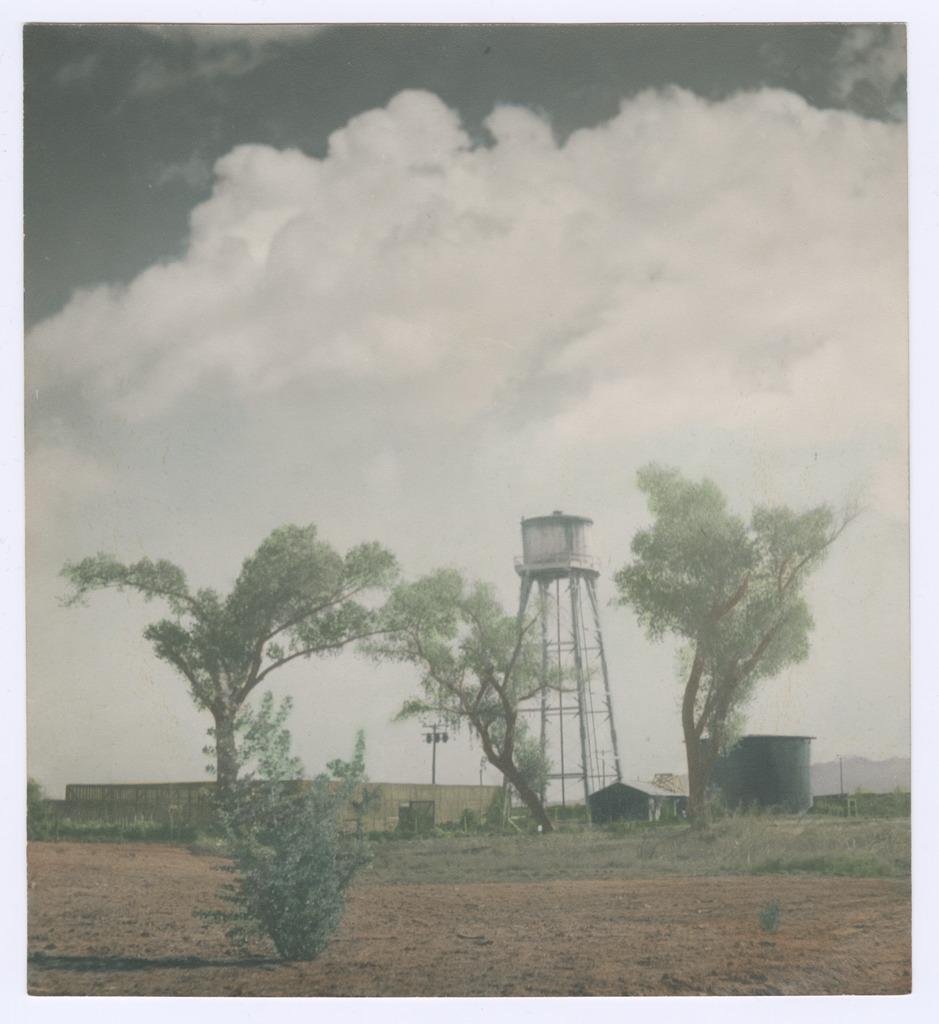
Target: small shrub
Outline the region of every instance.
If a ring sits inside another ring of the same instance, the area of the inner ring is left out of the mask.
[[[32,840],[40,840],[47,839],[51,835],[53,823],[53,817],[41,786],[36,780],[29,778],[27,782],[27,839]]]
[[[486,812],[485,819],[487,825],[492,828],[497,829],[501,828],[505,815],[505,809],[504,800],[501,794],[498,794],[493,797]]]
[[[567,804],[569,805],[556,806],[552,807],[549,813],[555,822],[587,822],[587,816],[586,810],[583,804]]]
[[[767,904],[758,911],[758,917],[760,925],[763,931],[768,932],[775,932],[778,930],[780,914],[780,908],[778,900],[774,900]]]

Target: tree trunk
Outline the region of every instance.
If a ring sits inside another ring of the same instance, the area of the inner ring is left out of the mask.
[[[486,758],[502,773],[504,780],[514,786],[523,802],[544,832],[554,831],[553,825],[544,808],[543,803],[538,794],[527,784],[515,765],[512,754],[512,735],[514,731],[515,715],[507,709],[506,717],[507,733],[506,743],[500,749],[494,746],[487,728],[474,721]]]
[[[705,820],[707,779],[700,753],[692,754],[692,746],[688,746],[688,766],[689,788],[688,818],[694,824],[703,824]],[[693,743],[700,742],[694,739]]]
[[[707,783],[707,777],[699,733],[695,720],[695,709],[704,663],[699,650],[697,648],[686,685],[682,705],[682,723],[688,769],[689,789],[688,818],[693,823],[703,823],[705,811],[705,794]]]
[[[536,823],[540,825],[545,833],[553,830],[553,825],[544,808],[543,804],[538,795],[525,781],[521,775],[512,765],[501,769],[505,777],[518,793],[520,798],[531,813]]]
[[[234,718],[228,715],[215,715],[216,778],[218,799],[224,806],[232,796],[238,773],[237,754],[235,739]]]
[[[707,805],[706,794],[717,755],[716,744],[712,738],[708,740],[708,747],[703,747],[703,741],[694,735],[686,736],[686,746],[688,767],[689,793],[688,816],[692,824],[703,825],[707,819]]]

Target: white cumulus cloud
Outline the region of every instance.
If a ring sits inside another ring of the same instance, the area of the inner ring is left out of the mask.
[[[152,267],[125,288],[103,287],[77,294],[62,312],[34,329],[28,343],[35,385],[73,384],[113,414],[132,419],[164,414],[183,395],[204,387],[225,387],[242,400],[299,385],[313,393],[375,380],[407,397],[409,408],[460,421],[528,394],[573,392],[559,425],[638,434],[707,420],[732,429],[764,424],[776,429],[852,432],[865,423],[900,429],[905,415],[905,165],[902,127],[812,108],[793,94],[762,90],[715,103],[676,90],[646,93],[623,103],[619,116],[557,145],[544,121],[527,109],[499,107],[488,120],[494,144],[473,148],[455,113],[429,92],[408,91],[335,132],[324,159],[258,145],[239,146],[216,163],[213,195],[192,212],[190,245],[183,259]]]

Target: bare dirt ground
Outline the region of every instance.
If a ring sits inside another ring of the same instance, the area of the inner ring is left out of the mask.
[[[324,956],[311,964],[283,964],[260,942],[246,953],[232,954],[220,925],[205,925],[193,916],[193,909],[217,907],[212,894],[223,877],[213,869],[221,861],[180,847],[152,844],[88,844],[32,843],[29,852],[29,989],[33,995],[328,996],[476,996],[850,994],[904,993],[910,991],[910,889],[908,880],[839,878],[787,875],[406,884],[392,884],[366,875],[352,889],[344,922]],[[762,931],[757,913],[773,899],[780,904],[778,932]]]

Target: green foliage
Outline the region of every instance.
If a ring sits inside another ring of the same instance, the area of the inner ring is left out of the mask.
[[[822,563],[830,547],[856,513],[848,510],[837,522],[830,508],[821,505],[800,514],[784,507],[757,506],[748,524],[727,510],[725,498],[711,481],[689,482],[675,470],[649,464],[639,472],[639,488],[646,494],[654,524],[637,532],[632,543],[633,561],[614,575],[621,604],[631,606],[652,641],[671,634],[685,642],[683,719],[693,803],[699,804],[703,791],[699,742],[707,735],[711,759],[741,728],[740,711],[752,697],[756,683],[807,657],[813,620],[802,592],[809,577]]]
[[[393,554],[373,542],[352,548],[344,557],[317,537],[316,527],[287,525],[273,531],[246,562],[227,597],[211,589],[191,590],[182,569],[167,561],[142,560],[127,565],[104,553],[64,566],[62,573],[72,588],[65,604],[83,603],[90,592],[106,589],[138,591],[146,600],[163,599],[174,616],[148,625],[144,633],[158,657],[184,676],[197,707],[210,711],[215,719],[215,749],[220,787],[232,784],[234,776],[233,732],[238,711],[249,694],[272,672],[297,659],[334,654],[348,644],[374,633],[380,626],[380,613],[362,601],[367,594],[389,588],[398,572]]]
[[[518,718],[515,728],[514,751],[514,762],[519,774],[531,791],[539,794],[545,791],[551,770],[551,762],[538,739],[532,735],[526,722]],[[504,744],[503,723],[496,721],[491,730],[497,746],[501,748]]]
[[[478,582],[469,585],[455,570],[440,570],[415,582],[397,587],[390,597],[385,610],[386,633],[366,644],[366,649],[377,659],[413,663],[421,669],[422,696],[405,702],[399,715],[400,719],[434,713],[444,716],[448,724],[455,728],[471,717],[488,733],[493,726],[504,729],[504,702],[512,706],[537,691],[540,667],[540,649],[525,631],[520,631],[514,617],[504,614],[489,585]]]
[[[622,603],[631,605],[652,639],[661,639],[668,631],[690,639],[695,638],[715,605],[735,592],[742,578],[753,567],[754,551],[744,523],[727,512],[725,498],[711,481],[705,480],[697,484],[684,480],[677,471],[651,464],[638,471],[638,487],[646,494],[648,506],[655,519],[654,526],[637,532],[631,544],[635,561],[614,575]]]
[[[872,818],[909,818],[911,811],[911,796],[910,792],[897,791],[889,793],[865,793],[857,792],[850,796],[852,816]],[[838,795],[814,797],[810,813],[814,815],[826,815],[838,817],[846,817],[848,810],[848,797],[843,798]]]
[[[530,733],[526,723],[520,722],[517,728],[517,733],[515,753],[515,761],[521,775],[527,784],[534,792],[541,793],[545,791],[551,770],[551,762],[537,738]]]
[[[778,930],[780,914],[780,906],[778,900],[773,900],[758,911],[758,917],[760,925],[763,931],[773,933]]]
[[[489,585],[479,582],[469,584],[457,570],[440,570],[416,581],[396,587],[384,608],[384,632],[364,646],[374,658],[414,664],[421,672],[421,694],[406,701],[397,717],[402,718],[431,715],[455,728],[466,722],[479,739],[487,759],[500,770],[547,829],[551,827],[540,801],[538,784],[544,772],[543,759],[536,758],[519,719],[520,704],[540,691],[541,645],[530,633],[534,620],[522,624],[504,612]]]
[[[359,733],[352,761],[332,761],[328,771],[307,784],[296,781],[297,760],[289,752],[289,736],[271,702],[264,702],[251,721],[254,731],[253,750],[262,778],[250,773],[240,779],[222,813],[234,881],[222,887],[221,894],[234,910],[199,913],[202,917],[227,923],[229,938],[240,943],[259,931],[269,936],[284,960],[311,960],[322,952],[341,920],[345,892],[357,870],[370,859],[361,826],[364,797],[358,805],[358,827],[354,837],[341,835],[341,816],[365,781],[363,733]]]
[[[639,484],[656,519],[652,527],[638,531],[631,545],[635,560],[615,574],[621,603],[631,606],[653,640],[671,633],[691,643],[706,664],[705,698],[710,687],[734,690],[724,716],[748,696],[754,681],[777,673],[783,666],[806,659],[812,619],[802,593],[803,584],[822,561],[842,526],[835,528],[833,512],[823,505],[800,514],[783,507],[755,507],[749,526],[726,510],[726,500],[711,481],[687,482],[676,470],[651,465],[639,472]]]
[[[302,762],[291,753],[292,738],[285,724],[293,705],[292,698],[286,695],[275,709],[273,694],[267,691],[262,696],[259,706],[255,709],[248,704],[240,709],[234,724],[236,762],[239,773],[248,772],[247,779],[258,777],[262,779],[299,779],[303,772]],[[203,754],[214,759],[217,753],[215,745],[211,743],[203,747]],[[215,764],[211,762],[205,766],[208,774],[215,774]],[[215,728],[208,728],[207,733],[214,740]]]
[[[32,840],[48,839],[52,832],[53,819],[41,785],[35,780],[30,777],[27,781],[27,839]]]

